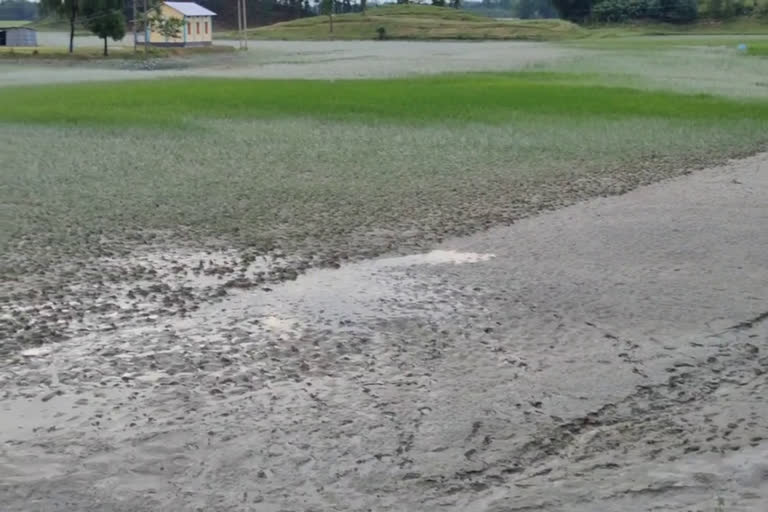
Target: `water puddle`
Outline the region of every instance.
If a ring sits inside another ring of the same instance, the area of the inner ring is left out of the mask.
[[[496,256],[492,254],[485,254],[469,252],[461,252],[453,250],[435,250],[427,253],[374,260],[368,263],[374,266],[379,266],[384,268],[391,267],[403,267],[417,265],[460,264],[467,264],[488,261]]]
[[[337,269],[313,269],[293,280],[281,283],[268,293],[249,291],[234,293],[216,305],[218,320],[255,319],[270,332],[283,335],[299,335],[308,328],[334,329],[345,328],[356,322],[438,314],[453,314],[458,306],[457,298],[433,275],[419,274],[417,266],[474,264],[491,260],[495,255],[447,250],[436,250],[427,253],[371,260],[345,265]]]

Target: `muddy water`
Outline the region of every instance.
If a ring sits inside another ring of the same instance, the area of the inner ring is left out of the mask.
[[[612,198],[595,200],[443,245],[430,253],[382,259],[309,272],[292,280],[234,289],[185,313],[113,319],[113,328],[84,330],[59,343],[27,348],[3,356],[0,378],[0,500],[5,510],[400,510],[762,511],[768,508],[768,406],[766,402],[768,246],[765,155]],[[189,269],[200,254],[187,248],[166,258],[150,252],[138,262],[157,267],[164,278],[206,288],[211,275],[161,270],[179,260]],[[224,253],[209,258],[202,268],[218,268],[242,264]],[[255,272],[283,263],[251,262]]]

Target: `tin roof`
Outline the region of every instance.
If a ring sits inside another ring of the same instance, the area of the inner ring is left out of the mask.
[[[193,2],[163,2],[168,6],[186,16],[215,16],[215,13]]]

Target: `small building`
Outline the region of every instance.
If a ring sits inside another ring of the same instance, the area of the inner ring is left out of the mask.
[[[34,29],[25,27],[7,27],[3,28],[0,28],[0,46],[10,46],[14,47],[25,46],[37,46],[37,34]]]
[[[145,35],[153,46],[171,46],[182,47],[211,45],[213,32],[212,19],[215,13],[193,2],[163,2],[160,8],[162,16],[168,18],[181,18],[184,22],[180,36],[176,38],[168,38],[148,27]]]

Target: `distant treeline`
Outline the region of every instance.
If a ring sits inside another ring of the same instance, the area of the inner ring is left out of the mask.
[[[467,2],[462,5],[462,8],[473,13],[495,18],[500,18],[511,17],[525,19],[548,18],[559,18],[558,13],[551,0],[484,0],[480,3],[472,2]]]
[[[22,0],[8,0],[4,1],[0,0],[0,20],[23,20],[27,21],[36,19],[38,14],[38,5],[35,3]]]
[[[768,0],[607,0],[553,0],[554,5],[561,17],[576,22],[596,21],[601,22],[622,22],[634,20],[647,20],[674,23],[686,23],[695,21],[700,18],[715,20],[725,20],[739,16],[768,17]]]

